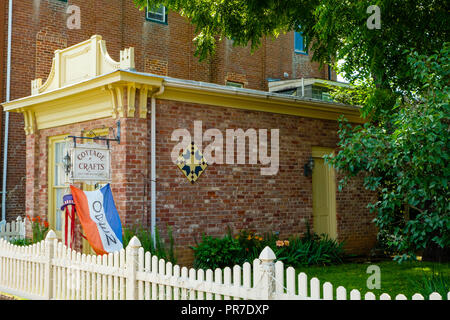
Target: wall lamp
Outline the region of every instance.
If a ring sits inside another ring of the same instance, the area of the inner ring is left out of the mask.
[[[311,155],[309,159],[306,164],[305,162],[304,169],[304,175],[305,177],[309,177],[312,176],[312,172],[314,167],[314,160]]]
[[[68,175],[70,173],[71,169],[71,158],[68,152],[67,152],[65,157],[63,159],[63,163],[66,175]]]

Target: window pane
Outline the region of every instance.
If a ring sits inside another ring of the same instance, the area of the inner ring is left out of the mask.
[[[64,142],[56,142],[55,145],[54,150],[55,154],[54,156],[55,160],[54,177],[54,186],[64,186],[65,184],[64,160],[63,160],[66,155],[66,143]]]
[[[166,9],[165,6],[158,6],[160,7],[149,9],[147,6],[147,19],[160,21],[161,22],[165,22]]]
[[[228,86],[237,87],[239,88],[243,88],[243,84],[238,82],[227,81],[226,84]]]
[[[63,203],[64,189],[61,189],[59,188],[55,190],[55,227],[56,231],[61,231],[62,229],[62,217],[63,211],[60,210],[61,207]]]
[[[297,32],[295,32],[294,35],[294,47],[296,52],[302,52],[306,53],[306,45],[304,39],[304,38],[301,33]]]

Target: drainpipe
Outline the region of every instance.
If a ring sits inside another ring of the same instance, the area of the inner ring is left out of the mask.
[[[302,97],[304,97],[304,79],[302,76],[301,82],[302,88],[301,86]]]
[[[164,85],[162,84],[158,91],[152,93],[151,100],[151,232],[154,245],[156,249],[156,240],[155,236],[156,226],[156,96],[161,95],[164,91]]]
[[[4,145],[3,173],[2,190],[2,222],[6,222],[6,180],[7,176],[8,154],[8,148],[9,126],[9,112],[5,112],[5,122]],[[13,0],[9,0],[8,15],[8,33],[7,56],[7,68],[6,91],[6,102],[10,102],[10,92],[11,70],[11,51],[12,29],[12,10]]]

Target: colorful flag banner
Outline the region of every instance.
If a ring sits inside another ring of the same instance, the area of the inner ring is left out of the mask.
[[[76,207],[76,211],[85,234],[88,241],[96,253],[100,255],[121,250],[123,248],[122,237],[122,227],[119,215],[117,211],[109,183],[99,190],[91,191],[84,191],[79,189],[74,186],[70,186]]]

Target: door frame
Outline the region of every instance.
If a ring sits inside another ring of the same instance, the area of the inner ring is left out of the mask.
[[[62,230],[60,231],[56,230],[56,218],[53,214],[56,212],[54,194],[53,190],[54,186],[54,176],[55,156],[54,152],[55,147],[55,143],[64,142],[66,137],[70,134],[62,134],[64,135],[59,135],[48,137],[48,149],[47,153],[48,157],[47,177],[48,177],[47,191],[48,201],[47,216],[50,226],[56,234],[59,239],[63,238],[62,237]],[[64,228],[64,222],[62,217],[61,220],[61,227]]]
[[[337,229],[337,223],[336,200],[336,190],[335,169],[330,165],[328,165],[328,189],[330,197],[329,199],[330,207],[330,232],[329,237],[333,239],[337,239],[338,234]],[[330,154],[334,154],[334,149],[325,147],[313,146],[312,149],[312,158],[322,158],[326,155]],[[315,194],[312,194],[312,200],[314,204],[313,198]],[[314,207],[313,209],[313,220],[314,218]]]

